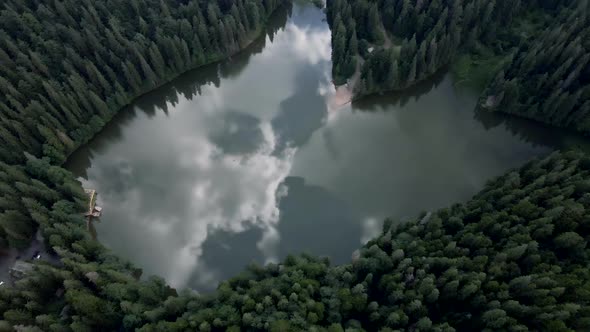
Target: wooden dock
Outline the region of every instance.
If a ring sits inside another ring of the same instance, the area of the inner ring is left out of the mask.
[[[85,213],[85,217],[87,217],[87,228],[90,232],[91,226],[92,218],[98,218],[101,216],[102,212],[102,208],[96,205],[96,199],[97,195],[96,190],[92,189],[86,189],[85,187],[84,192],[88,195],[89,199],[88,209]]]

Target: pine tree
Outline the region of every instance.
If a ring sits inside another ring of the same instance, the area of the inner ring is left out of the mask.
[[[410,70],[407,77],[406,82],[410,83],[410,84],[414,82],[416,80],[417,76],[417,65],[418,59],[417,61],[417,56],[414,56],[413,60],[410,67]]]

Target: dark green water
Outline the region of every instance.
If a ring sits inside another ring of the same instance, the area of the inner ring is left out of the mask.
[[[144,269],[144,275],[158,274],[177,287],[189,287],[202,291],[213,290],[219,281],[236,274],[252,261],[263,263],[282,259],[289,253],[307,252],[330,256],[335,264],[348,261],[352,252],[379,230],[381,222],[387,215],[402,220],[425,210],[432,210],[468,199],[483,187],[487,180],[554,149],[583,143],[578,139],[529,122],[474,111],[478,93],[454,86],[452,77],[443,73],[430,82],[401,95],[388,95],[371,98],[353,106],[335,107],[334,90],[331,84],[330,33],[322,12],[312,5],[297,5],[282,10],[275,16],[267,34],[243,53],[226,62],[194,71],[143,97],[109,124],[92,142],[72,156],[67,166],[88,187],[98,190],[98,203],[105,209],[101,221],[95,224],[98,239],[117,253]]]

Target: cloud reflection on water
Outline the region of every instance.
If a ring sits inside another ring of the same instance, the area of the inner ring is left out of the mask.
[[[329,85],[330,57],[330,33],[325,23],[315,27],[299,20],[295,14],[285,28],[278,32],[261,53],[253,56],[240,75],[231,75],[231,67],[223,67],[228,76],[191,89],[199,96],[182,93],[167,96],[168,103],[159,101],[145,111],[137,107],[132,111],[135,118],[125,123],[125,130],[117,130],[119,139],[102,147],[101,151],[90,151],[92,158],[90,165],[83,173],[88,180],[83,180],[85,186],[99,190],[99,203],[105,207],[103,221],[97,225],[99,240],[143,268],[147,274],[156,274],[165,278],[172,286],[210,289],[227,274],[219,267],[224,263],[203,259],[203,244],[216,233],[258,238],[253,243],[263,263],[279,260],[280,233],[277,229],[280,217],[279,201],[287,195],[287,186],[282,184],[290,172],[296,148],[321,126],[325,111],[315,105],[323,103],[322,99],[313,101],[314,108],[308,108],[307,121],[292,127],[302,100],[317,93],[316,85]],[[218,253],[249,249],[223,241],[216,246]],[[301,87],[311,86],[313,90],[297,91]],[[257,76],[261,74],[266,76],[262,82]]]
[[[82,178],[85,186],[97,189],[104,213],[101,223],[96,225],[99,240],[143,269],[145,275],[158,274],[177,287],[191,287],[203,292],[214,289],[218,281],[235,275],[250,261],[263,263],[304,251],[331,257],[336,264],[348,261],[353,250],[379,230],[379,221],[386,216],[414,216],[424,209],[432,210],[469,197],[479,189],[487,179],[546,151],[545,143],[536,147],[499,123],[483,121],[497,127],[490,128],[472,116],[477,95],[458,93],[448,76],[441,76],[404,94],[388,94],[367,99],[365,103],[334,108],[334,89],[331,85],[330,35],[321,10],[295,5],[292,12],[284,12],[269,36],[256,42],[253,48],[225,62],[190,73],[143,97],[130,110],[108,125],[106,130],[73,157],[69,167]]]
[[[265,254],[267,259],[273,259],[277,256],[273,251],[272,245],[278,235],[275,228],[279,218],[279,213],[276,193],[282,181],[290,173],[294,149],[287,149],[279,155],[273,155],[276,139],[275,135],[269,123],[261,123],[260,128],[263,134],[263,141],[258,150],[250,154],[237,156],[222,154],[220,150],[203,137],[197,139],[193,147],[206,146],[207,148],[192,153],[196,157],[193,165],[187,165],[200,177],[193,184],[193,191],[188,214],[193,221],[186,225],[185,234],[191,234],[189,240],[171,256],[177,258],[168,270],[170,274],[168,278],[173,285],[184,285],[197,264],[199,258],[202,254],[201,245],[206,239],[209,232],[220,230],[234,232],[241,232],[252,226],[260,227],[265,234],[259,246]],[[177,234],[170,234],[171,238]]]

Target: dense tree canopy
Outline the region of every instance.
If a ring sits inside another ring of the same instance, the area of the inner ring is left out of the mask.
[[[430,1],[384,0],[377,1],[361,0],[329,0],[327,13],[333,36],[333,73],[338,82],[352,75],[359,60],[364,63],[362,67],[362,79],[356,93],[361,95],[381,91],[401,89],[427,78],[443,66],[449,63],[459,50],[468,51],[479,44],[493,46],[498,52],[506,52],[523,43],[527,36],[510,33],[508,27],[518,17],[531,11],[554,13],[569,5],[573,0],[563,0],[547,3],[543,1],[483,0],[442,0]]]
[[[2,115],[0,126],[0,142],[6,149],[0,149],[0,159],[6,162],[24,162],[23,149],[37,156],[49,156],[53,162],[61,163],[76,148],[87,141],[123,106],[139,95],[146,92],[191,68],[218,60],[237,51],[253,39],[270,13],[279,5],[279,0],[252,0],[184,1],[160,0],[36,1],[8,0],[3,2],[0,13],[0,108]]]
[[[88,199],[72,174],[59,166],[67,155],[99,130],[120,108],[136,96],[160,84],[187,69],[222,58],[240,49],[260,30],[269,14],[281,3],[274,0],[227,0],[211,1],[131,0],[63,1],[6,0],[0,12],[0,247],[24,247],[38,226],[48,246],[60,258],[58,264],[35,260],[33,270],[10,287],[0,287],[0,330],[47,331],[224,331],[257,330],[286,331],[371,331],[540,330],[547,331],[590,330],[590,216],[590,157],[580,152],[555,153],[489,182],[483,191],[466,203],[424,214],[405,224],[386,220],[382,233],[355,253],[350,264],[331,266],[328,260],[307,255],[290,256],[280,264],[253,266],[233,279],[222,283],[214,294],[199,295],[189,291],[177,292],[155,277],[139,281],[140,271],[111,253],[89,235],[82,215]],[[481,18],[492,28],[510,22],[522,7],[537,6],[543,10],[557,10],[562,4],[548,1],[503,2],[466,1],[351,1],[339,0],[329,4],[329,21],[336,29],[334,43],[335,64],[350,72],[364,61],[363,80],[377,76],[369,64],[375,60],[400,88],[437,70],[466,38],[479,41],[489,38],[478,23]],[[552,99],[532,101],[510,85],[542,84],[546,82],[519,82],[519,70],[536,76],[544,66],[567,66],[548,81],[560,82],[563,93],[584,95],[584,67],[567,82],[573,63],[585,63],[586,31],[582,22],[551,31],[529,49],[521,49],[507,69],[488,90],[503,106],[554,103]],[[529,62],[527,55],[556,43],[573,44],[565,52],[547,51],[545,62]],[[402,39],[404,45],[367,53],[368,46],[395,43]],[[460,17],[458,35],[451,33],[453,18]]]
[[[81,225],[72,200],[62,199],[51,208],[45,230],[53,247],[62,258],[61,267],[37,262],[35,272],[17,282],[14,288],[0,288],[0,312],[4,312],[0,325],[35,326],[46,331],[126,330],[155,331],[216,330],[327,331],[390,331],[404,329],[427,331],[492,330],[546,331],[590,330],[590,270],[587,263],[590,253],[590,158],[582,153],[568,152],[532,162],[488,183],[485,189],[470,201],[431,213],[426,213],[407,223],[385,222],[382,233],[354,254],[352,263],[333,267],[327,260],[307,256],[290,256],[281,264],[262,267],[252,266],[242,274],[220,285],[216,293],[204,296],[188,292],[178,294],[157,277],[142,282],[135,279],[136,271],[112,255],[90,237]],[[36,169],[40,176],[48,176],[53,170],[41,167]],[[31,158],[28,168],[32,170],[43,162]]]
[[[429,78],[437,71],[454,60],[458,54],[481,53],[486,57],[501,57],[504,69],[487,76],[495,77],[482,97],[482,104],[487,108],[515,114],[561,127],[569,127],[585,134],[590,133],[590,101],[588,92],[589,58],[588,32],[590,25],[588,0],[539,1],[535,0],[475,0],[455,1],[447,0],[425,1],[393,0],[328,0],[328,17],[333,37],[333,75],[337,83],[342,83],[358,71],[360,78],[355,83],[354,92],[357,97],[377,92],[403,89]],[[498,69],[490,66],[479,71]]]
[[[571,128],[586,134],[590,134],[590,18],[586,1],[577,6],[563,12],[556,23],[546,29],[530,46],[520,49],[487,89],[483,97],[484,107],[500,110],[540,121],[557,126]]]

